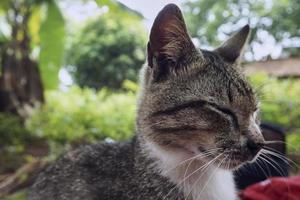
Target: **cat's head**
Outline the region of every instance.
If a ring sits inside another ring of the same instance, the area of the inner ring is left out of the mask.
[[[147,63],[142,70],[141,75],[142,89],[139,100],[138,111],[137,128],[139,133],[152,150],[171,156],[182,155],[186,158],[197,155],[202,159],[211,160],[217,157],[218,163],[223,162],[220,167],[224,167],[230,164],[229,168],[234,168],[246,161],[252,160],[261,148],[264,142],[262,135],[259,128],[258,107],[258,101],[251,87],[242,74],[238,66],[238,60],[249,33],[249,25],[244,27],[218,48],[213,51],[208,51],[196,48],[190,38],[181,12],[176,5],[169,4],[159,13],[153,24],[148,45],[148,56]]]

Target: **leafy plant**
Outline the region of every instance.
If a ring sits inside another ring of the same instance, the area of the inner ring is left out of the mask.
[[[261,99],[262,121],[268,122],[276,124],[282,126],[286,131],[287,135],[287,143],[288,151],[291,152],[300,151],[300,89],[299,87],[300,83],[300,79],[278,79],[273,77],[269,77],[263,74],[258,74],[254,76],[251,76],[251,80],[256,87],[258,92]]]
[[[120,89],[124,80],[128,79],[133,81],[137,81],[137,73],[141,66],[145,60],[145,32],[141,25],[140,18],[128,16],[126,17],[121,17],[117,14],[110,12],[109,13],[102,15],[95,20],[89,22],[83,29],[74,39],[70,49],[69,48],[67,59],[68,57],[67,63],[74,66],[72,73],[74,76],[76,82],[82,87],[86,86],[97,89],[105,86],[114,89]]]
[[[259,94],[261,101],[262,117],[263,121],[275,123],[284,127],[287,131],[292,132],[292,131],[300,128],[300,89],[298,86],[300,83],[300,79],[279,79],[261,74],[257,74],[259,75],[251,76],[251,80],[256,87]]]
[[[15,51],[19,48],[23,48],[23,52],[14,52],[15,54],[19,53],[24,54],[23,56],[29,55],[34,49],[40,48],[40,55],[38,60],[37,60],[43,75],[42,78],[44,85],[48,88],[56,88],[58,84],[58,71],[62,64],[63,59],[65,27],[63,16],[55,0],[2,0],[0,4],[0,17],[3,18],[3,22],[12,29],[11,33],[5,36],[8,41],[13,41],[21,47],[15,46],[12,47]]]
[[[297,130],[287,136],[287,146],[288,152],[295,152],[300,153],[300,129]]]
[[[39,48],[41,49],[40,54],[39,60],[42,78],[44,80],[44,84],[46,88],[51,89],[57,88],[59,82],[58,77],[58,72],[62,65],[64,56],[65,30],[65,22],[61,12],[58,6],[54,1],[50,1],[48,4],[46,16],[44,20],[41,24],[39,35],[41,43]]]
[[[21,155],[24,149],[26,142],[28,142],[29,138],[27,138],[29,134],[28,133],[22,126],[22,124],[19,118],[10,114],[8,114],[0,113],[0,153],[1,157],[0,158],[0,174],[3,172],[13,170],[15,165],[20,164],[22,161]]]
[[[213,0],[209,1],[205,0],[195,0],[193,1],[184,1],[183,7],[187,18],[189,28],[193,37],[195,37],[202,46],[213,45],[219,45],[221,41],[242,26],[248,23],[252,29],[252,35],[249,39],[250,44],[249,53],[253,56],[259,44],[264,44],[267,36],[269,45],[270,41],[276,43],[277,47],[281,47],[285,55],[287,54],[293,56],[300,55],[300,49],[292,41],[297,40],[299,40],[299,32],[300,4],[300,0],[264,0],[256,1],[234,0]],[[272,55],[274,53],[266,51],[265,57]],[[252,56],[252,60],[257,58]],[[286,41],[290,41],[288,44]]]
[[[50,91],[46,93],[47,103],[40,109],[33,113],[32,117],[26,123],[28,130],[35,135],[44,139],[54,141],[61,143],[84,142],[92,142],[96,140],[103,140],[107,138],[110,138],[114,140],[125,140],[132,136],[134,130],[135,106],[135,94],[132,92],[112,93],[108,90],[104,88],[98,92],[88,88],[81,89],[77,87],[72,87],[68,92],[54,91]]]
[[[26,191],[22,191],[15,193],[8,197],[3,200],[26,200],[27,198]]]

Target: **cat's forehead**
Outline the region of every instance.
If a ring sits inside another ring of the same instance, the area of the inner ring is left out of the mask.
[[[257,106],[257,102],[255,94],[252,89],[252,88],[242,73],[241,70],[234,65],[224,61],[217,53],[209,51],[201,50],[203,52],[203,56],[206,61],[205,63],[193,63],[190,65],[198,65],[200,70],[195,72],[192,76],[188,75],[181,81],[176,80],[172,83],[168,85],[172,88],[171,91],[176,91],[175,94],[179,94],[183,97],[182,100],[187,101],[192,98],[204,99],[215,103],[221,105],[235,109],[240,112],[245,113],[253,112]]]
[[[203,69],[192,74],[187,75],[178,79],[172,79],[155,85],[151,90],[155,94],[151,97],[151,101],[159,102],[161,105],[166,103],[166,106],[183,104],[190,101],[205,100],[222,106],[236,108],[241,112],[247,113],[256,108],[256,99],[251,87],[245,78],[238,71],[233,68],[230,70],[230,66],[223,66],[226,64],[214,62],[216,63],[206,64]],[[228,67],[228,69],[223,69],[224,67]]]

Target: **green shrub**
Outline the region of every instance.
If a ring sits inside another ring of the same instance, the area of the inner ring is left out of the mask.
[[[0,136],[1,138],[0,142],[0,146],[1,148],[5,146],[12,145],[16,145],[20,143],[24,138],[26,131],[22,126],[21,120],[17,117],[11,114],[4,113],[0,113]]]
[[[94,20],[89,22],[73,39],[73,41],[67,53],[67,64],[75,67],[69,67],[69,68],[77,84],[82,87],[86,86],[97,89],[104,87],[108,87],[114,89],[120,89],[124,80],[128,79],[133,81],[137,81],[137,72],[145,61],[146,33],[139,18],[133,17],[121,17],[115,13],[107,13]]]
[[[26,137],[29,137],[28,133],[23,127],[20,119],[17,117],[13,115],[4,113],[0,113],[0,156],[0,174],[5,172],[8,171],[13,171],[17,165],[21,163],[23,161],[21,157],[22,152],[23,153],[24,149],[24,145],[28,142],[28,138]]]
[[[288,152],[296,152],[300,153],[300,129],[296,131],[293,131],[295,132],[289,134],[287,137],[287,146]]]
[[[26,191],[22,191],[24,190],[17,192],[2,200],[26,200],[27,198]]]
[[[250,77],[251,81],[257,89],[260,96],[261,101],[262,119],[264,122],[268,122],[276,124],[282,126],[286,130],[287,136],[288,151],[300,151],[300,86],[300,79],[280,79],[272,77],[269,77],[263,74],[258,74]]]
[[[300,79],[280,79],[276,78],[268,77],[262,74],[257,74],[259,75],[251,76],[251,80],[257,89],[260,94],[262,114],[262,119],[267,122],[275,123],[284,127],[288,131],[292,131],[296,129],[300,128]]]
[[[90,142],[97,140],[102,140],[106,138],[110,138],[114,140],[124,140],[130,138],[132,135],[134,130],[136,97],[134,92],[112,93],[105,89],[97,92],[91,89],[81,89],[77,87],[72,87],[69,91],[65,92],[57,91],[52,91],[46,92],[46,97],[47,103],[40,109],[35,111],[30,119],[26,123],[28,130],[35,135],[45,139],[61,143],[66,143],[79,141]]]

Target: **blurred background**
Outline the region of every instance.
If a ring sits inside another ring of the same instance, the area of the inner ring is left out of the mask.
[[[146,46],[149,30],[156,15],[166,3],[175,3],[181,7],[184,13],[190,34],[198,47],[211,50],[248,22],[252,28],[252,33],[244,55],[242,64],[243,68],[260,95],[263,121],[280,126],[286,131],[287,156],[295,162],[300,164],[300,0],[208,0],[157,0],[153,1],[135,0],[0,0],[0,199],[26,199],[24,191],[32,184],[34,175],[44,166],[54,160],[63,152],[83,144],[92,143],[103,140],[109,142],[130,139],[134,133],[136,94],[138,90],[138,72],[145,60]],[[293,169],[289,173],[296,174],[298,169]]]

